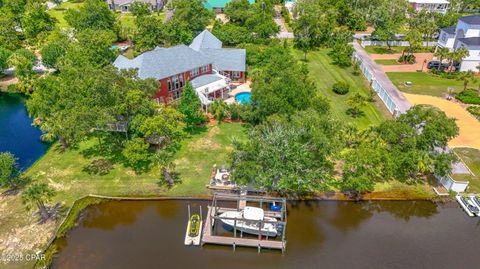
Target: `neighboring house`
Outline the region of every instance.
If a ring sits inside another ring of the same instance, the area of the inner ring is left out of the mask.
[[[192,85],[196,90],[203,105],[207,105],[217,98],[227,98],[230,91],[230,83],[233,82],[243,83],[245,81],[246,59],[246,53],[245,49],[222,48],[222,42],[213,35],[209,31],[205,30],[194,39],[190,46],[183,45],[167,48],[162,48],[158,47],[151,51],[146,52],[131,60],[121,55],[119,55],[113,65],[120,69],[137,69],[139,78],[143,79],[150,78],[154,78],[160,81],[160,88],[154,97],[159,101],[165,103],[177,101],[181,96],[186,81],[191,81]]]
[[[408,0],[408,1],[416,11],[426,10],[430,12],[436,12],[440,13],[445,14],[450,5],[449,1],[445,0]]]
[[[448,48],[451,52],[465,46],[469,51],[469,55],[462,60],[460,64],[460,71],[467,71],[469,70],[478,72],[477,68],[480,64],[480,14],[461,17],[456,26],[441,29],[438,42],[437,43],[437,47]]]
[[[153,11],[158,11],[162,10],[166,2],[166,0],[106,0],[110,9],[110,10],[124,12],[129,12],[130,10],[130,6],[135,2],[141,2],[150,4],[150,9]]]
[[[213,10],[217,13],[223,13],[226,6],[230,1],[231,0],[206,0],[204,3],[204,5],[207,9],[212,10]],[[250,4],[256,3],[255,2],[255,0],[248,0]]]

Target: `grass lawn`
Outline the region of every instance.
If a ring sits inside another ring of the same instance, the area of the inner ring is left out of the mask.
[[[375,60],[376,63],[382,65],[398,65],[400,64],[397,60],[393,59],[379,59]]]
[[[200,196],[209,194],[209,190],[204,186],[209,182],[213,164],[221,165],[227,162],[228,156],[232,149],[232,139],[236,138],[240,140],[246,139],[246,128],[241,123],[222,123],[200,130],[183,141],[181,149],[176,154],[176,169],[182,182],[169,189],[159,186],[159,177],[157,168],[145,173],[138,174],[120,164],[115,164],[113,169],[106,175],[102,176],[88,174],[83,171],[84,167],[97,157],[85,157],[84,151],[96,146],[96,140],[90,140],[83,143],[77,148],[61,153],[58,144],[54,144],[47,153],[30,168],[26,171],[26,175],[38,182],[46,182],[58,192],[51,203],[62,203],[69,208],[75,200],[89,194],[98,194],[110,196],[131,196],[135,195],[154,196],[162,195],[169,196]],[[41,225],[37,223],[36,210],[26,211],[19,194],[11,195],[0,195],[0,253],[8,254],[12,252],[17,253],[31,254],[42,249],[53,234],[57,224],[53,220]],[[1,268],[31,268],[33,262],[23,262],[11,263]]]
[[[390,50],[389,50],[387,46],[366,46],[364,49],[370,54],[388,54],[403,53],[401,52],[407,48],[408,47],[392,46]],[[430,47],[430,48],[423,47],[423,48],[414,51],[418,53],[427,52],[432,52],[434,48]]]
[[[468,175],[453,175],[452,177],[456,180],[461,181],[466,180],[470,181],[468,192],[473,192],[480,193],[480,150],[469,148],[457,148],[453,150],[466,164],[475,175],[474,176]]]
[[[54,200],[63,201],[69,205],[75,200],[87,194],[118,195],[157,195],[186,196],[207,194],[205,184],[209,182],[210,175],[213,164],[221,165],[227,161],[227,156],[231,149],[231,142],[233,137],[244,139],[246,135],[244,125],[237,123],[223,124],[211,126],[183,141],[181,149],[176,154],[176,171],[180,174],[181,183],[168,190],[158,185],[159,177],[157,169],[152,169],[148,172],[139,174],[121,164],[114,164],[114,168],[105,176],[91,175],[83,171],[84,167],[97,157],[85,157],[84,152],[95,147],[98,143],[93,140],[85,141],[77,149],[60,153],[58,145],[54,145],[44,156],[27,171],[27,175],[38,181],[46,182],[56,189],[58,193]]]
[[[448,79],[440,77],[435,76],[428,73],[420,72],[388,72],[387,75],[400,91],[408,93],[417,94],[428,95],[440,97],[444,97],[448,92],[448,88],[451,87],[455,89],[455,92],[460,92],[463,88],[463,82],[455,79]],[[403,82],[408,81],[412,82],[412,86],[405,86]]]
[[[58,21],[57,24],[60,28],[68,28],[70,27],[64,18],[65,14],[65,11],[72,8],[77,9],[84,4],[82,3],[84,2],[74,1],[68,1],[63,3],[48,11],[47,12]]]
[[[352,68],[341,68],[331,63],[331,59],[327,54],[329,50],[321,49],[320,50],[308,53],[307,57],[310,74],[314,80],[321,94],[328,98],[331,102],[332,113],[338,118],[343,121],[353,123],[362,129],[366,128],[371,125],[380,124],[389,114],[379,99],[374,103],[370,103],[362,109],[366,115],[358,118],[353,118],[346,114],[347,106],[346,101],[348,98],[358,92],[365,96],[369,95],[370,91],[362,75],[354,76],[352,73]],[[338,81],[344,81],[350,84],[351,88],[349,93],[345,95],[339,95],[334,93],[331,89],[332,85]],[[303,58],[303,53],[295,49],[294,54],[299,60]]]

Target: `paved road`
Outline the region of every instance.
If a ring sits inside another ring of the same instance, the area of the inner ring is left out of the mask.
[[[406,99],[404,95],[400,92],[390,80],[380,66],[373,61],[365,50],[361,46],[358,42],[353,42],[353,46],[357,54],[362,60],[363,62],[372,73],[374,77],[386,91],[392,99],[401,113],[405,113],[411,106],[410,102]]]

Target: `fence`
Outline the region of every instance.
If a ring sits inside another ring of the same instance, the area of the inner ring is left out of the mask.
[[[396,88],[388,78],[384,72],[380,70],[378,66],[371,60],[364,50],[355,44],[356,50],[353,56],[354,61],[359,64],[360,69],[370,84],[372,88],[383,102],[389,111],[392,115],[397,116],[401,113],[406,112],[410,106],[407,100],[400,94]]]
[[[395,46],[406,47],[410,45],[408,41],[387,41],[389,42],[383,41],[373,41],[365,40],[361,41],[361,47],[372,46],[386,46],[390,45],[391,46]],[[433,42],[431,41],[429,42],[424,42],[423,41],[422,46],[427,47],[433,47],[437,45],[437,42]]]

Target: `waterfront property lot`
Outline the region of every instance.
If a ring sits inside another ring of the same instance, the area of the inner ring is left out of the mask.
[[[480,150],[476,149],[468,148],[457,148],[453,150],[465,163],[473,173],[475,175],[453,175],[452,177],[456,180],[460,181],[467,180],[470,182],[468,191],[471,192],[480,193]]]
[[[412,105],[423,104],[434,106],[445,112],[448,117],[455,118],[460,131],[458,136],[447,143],[451,147],[468,147],[480,149],[480,122],[464,108],[458,104],[443,98],[436,97],[425,95],[404,94]]]
[[[341,68],[333,64],[331,59],[328,55],[328,49],[320,49],[320,50],[308,53],[307,62],[311,76],[315,82],[321,94],[331,101],[331,108],[332,112],[336,117],[345,122],[351,122],[361,129],[365,129],[369,126],[378,124],[389,117],[389,113],[379,99],[374,102],[370,103],[362,109],[366,115],[358,118],[353,118],[345,113],[348,108],[346,100],[351,96],[357,93],[367,96],[371,93],[366,81],[361,74],[357,76],[352,74],[353,68]],[[333,84],[338,81],[343,81],[349,83],[351,87],[350,92],[345,95],[339,95],[333,92],[331,88]],[[295,49],[294,54],[299,60],[303,58],[303,53]]]
[[[444,98],[448,93],[448,88],[453,88],[456,93],[460,92],[463,88],[463,82],[455,79],[448,79],[432,75],[432,74],[421,72],[388,72],[387,75],[399,90],[406,93],[426,95],[440,97]],[[405,82],[411,82],[411,85],[406,86]]]
[[[227,157],[232,148],[232,138],[244,139],[246,135],[244,125],[237,123],[225,123],[206,127],[204,131],[199,129],[191,137],[182,142],[181,149],[177,152],[175,161],[176,167],[181,183],[170,189],[160,186],[159,170],[154,168],[144,173],[137,174],[133,170],[118,163],[114,163],[114,168],[106,175],[91,175],[83,170],[92,160],[102,158],[115,159],[117,156],[103,156],[98,153],[98,144],[94,139],[82,143],[78,149],[69,150],[61,153],[57,144],[47,154],[28,170],[27,175],[36,180],[49,183],[58,193],[55,199],[66,202],[69,206],[74,200],[88,194],[95,194],[115,196],[150,195],[190,196],[195,195],[203,195],[207,193],[205,186],[209,181],[213,164],[220,165],[227,162]]]
[[[30,168],[25,174],[34,180],[47,183],[58,192],[50,204],[59,203],[69,208],[75,200],[89,194],[99,194],[109,196],[194,196],[199,197],[209,195],[209,190],[204,186],[209,182],[213,164],[221,165],[226,162],[232,149],[232,139],[236,138],[242,140],[246,138],[246,128],[241,123],[225,123],[211,126],[204,129],[199,129],[182,143],[182,148],[176,153],[176,170],[182,182],[170,189],[160,184],[159,171],[154,168],[149,172],[138,174],[119,163],[114,164],[114,169],[104,176],[90,175],[83,170],[85,166],[98,157],[86,157],[84,153],[96,147],[96,141],[90,140],[81,144],[79,148],[61,152],[58,144],[54,144],[47,153]],[[19,194],[2,194],[0,198],[0,253],[6,254],[15,253],[31,254],[41,250],[51,237],[57,224],[53,220],[43,224],[38,224],[36,210],[26,211]],[[16,263],[2,264],[0,268],[31,268],[32,262]]]

